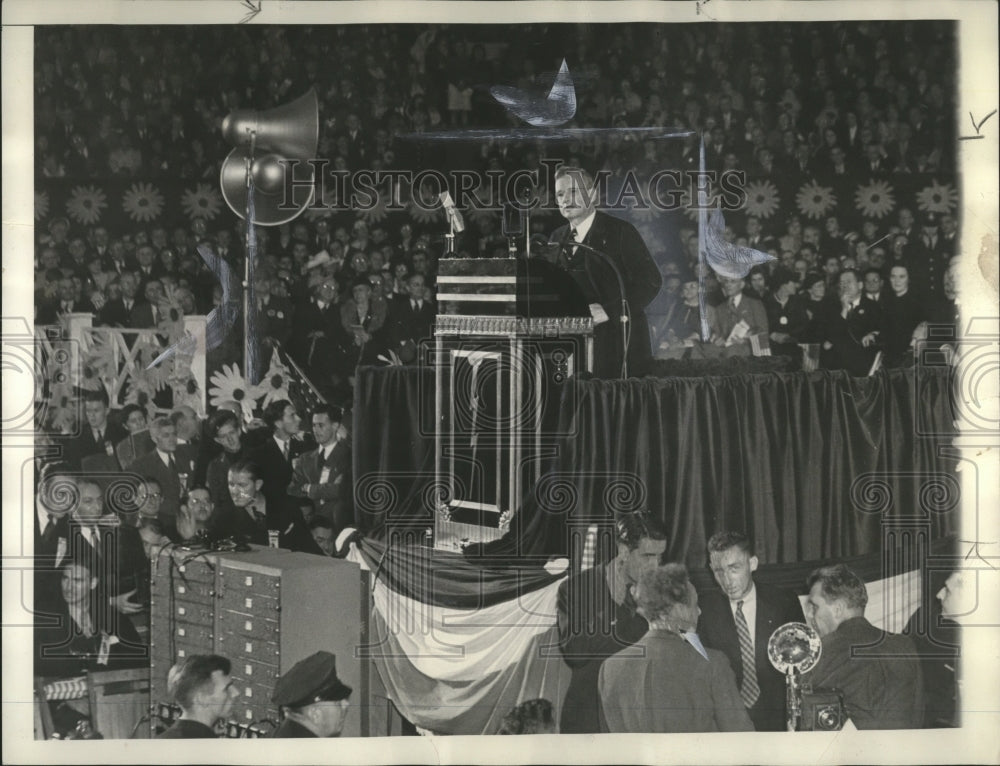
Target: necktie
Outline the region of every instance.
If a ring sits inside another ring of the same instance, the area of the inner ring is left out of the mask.
[[[96,444],[101,444],[103,441],[103,432],[99,429],[95,429],[94,434]]]
[[[42,533],[43,540],[47,543],[51,543],[55,536],[56,532],[56,518],[52,513],[47,513],[47,522],[45,528]]]
[[[757,679],[753,646],[748,625],[742,609],[744,601],[737,601],[736,624],[743,670],[743,678],[740,689],[740,693],[746,707],[752,707],[759,697],[760,691]]]
[[[176,463],[173,455],[168,453],[168,467],[171,473],[176,473]]]
[[[287,462],[289,455],[289,446],[287,441],[282,443],[282,453],[283,457]]]
[[[737,304],[735,296],[729,299],[730,306],[733,311],[735,311],[737,307]]]

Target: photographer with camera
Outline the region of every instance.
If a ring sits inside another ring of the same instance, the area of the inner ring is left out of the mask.
[[[802,686],[811,685],[813,689],[837,689],[843,694],[844,712],[858,729],[901,729],[921,727],[924,707],[921,666],[913,644],[908,637],[885,632],[871,624],[863,615],[868,599],[867,589],[862,579],[845,565],[840,564],[816,569],[807,580],[810,588],[805,610],[808,623],[822,639],[822,654],[815,667],[802,677]]]

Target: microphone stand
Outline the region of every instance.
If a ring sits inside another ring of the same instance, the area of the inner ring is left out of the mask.
[[[248,384],[250,380],[250,345],[252,341],[250,337],[250,281],[251,259],[250,246],[252,221],[250,212],[251,204],[251,196],[254,192],[252,181],[252,165],[255,153],[256,131],[248,129],[249,139],[249,149],[245,163],[246,171],[247,204],[245,217],[246,229],[244,241],[245,251],[243,285],[243,319],[244,341],[243,348],[244,356],[243,375]]]

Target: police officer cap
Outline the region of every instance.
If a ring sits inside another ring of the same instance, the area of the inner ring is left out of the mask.
[[[346,699],[353,690],[341,682],[336,673],[336,659],[334,654],[324,651],[319,651],[295,664],[287,673],[277,680],[271,701],[280,706],[301,707],[320,701],[330,701]]]

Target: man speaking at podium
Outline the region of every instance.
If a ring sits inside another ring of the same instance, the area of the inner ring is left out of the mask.
[[[645,308],[657,294],[661,285],[660,272],[637,230],[628,222],[596,210],[596,190],[592,176],[583,169],[563,165],[555,171],[555,193],[560,212],[568,223],[556,229],[550,237],[550,244],[559,246],[548,257],[570,273],[589,303],[595,323],[594,346],[594,376],[600,378],[620,378],[626,354],[622,336],[622,297],[613,263],[621,276],[628,308],[627,368],[629,377],[644,376],[649,370],[652,357]],[[605,254],[606,260],[593,251]]]

